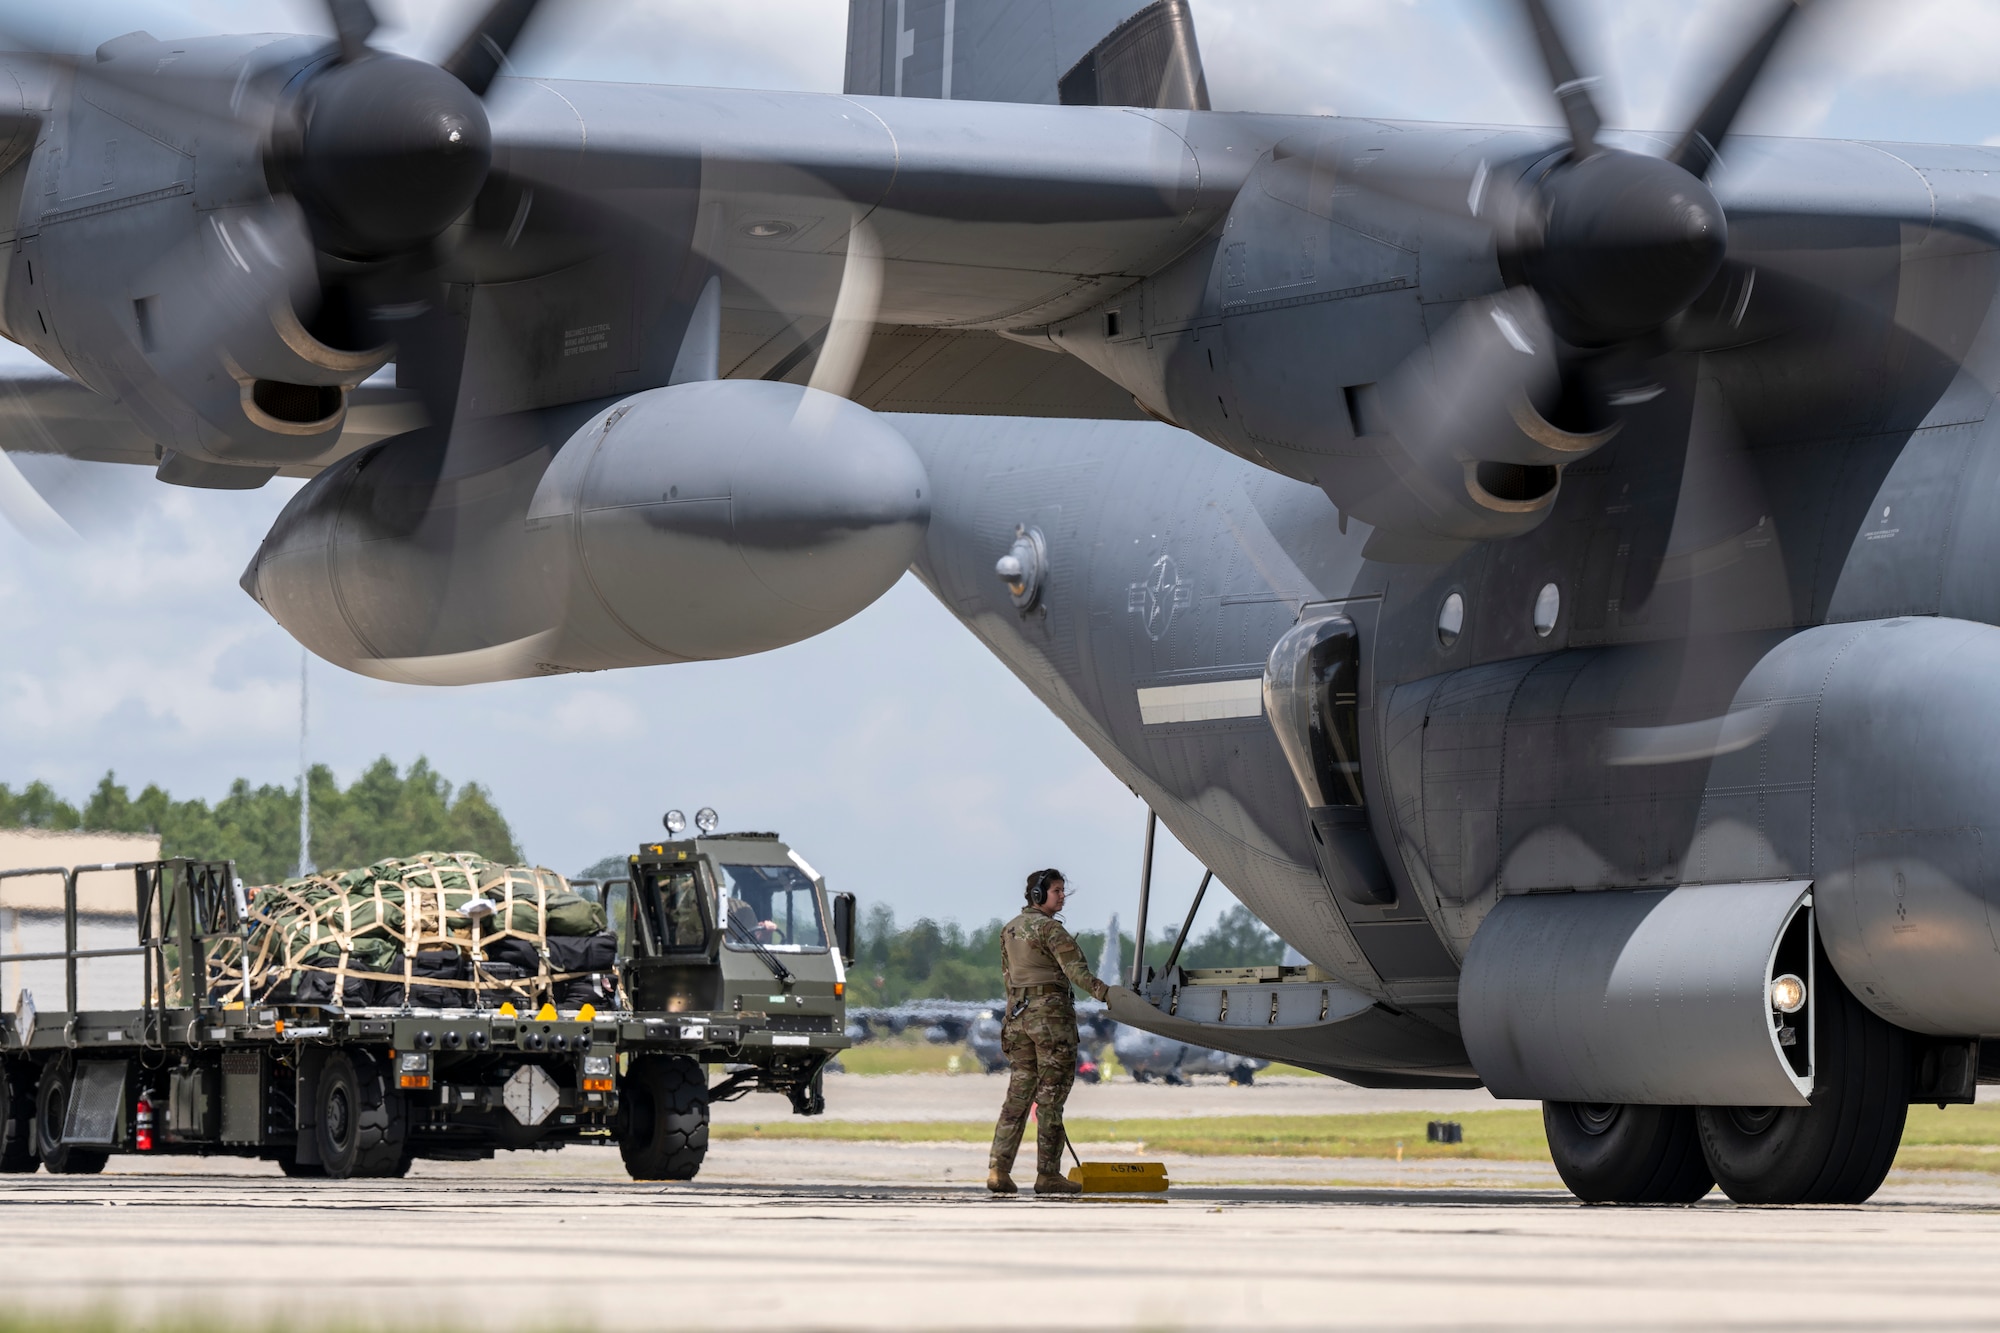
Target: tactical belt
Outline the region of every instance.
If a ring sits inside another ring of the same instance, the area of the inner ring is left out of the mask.
[[[1043,983],[1016,988],[1013,993],[1016,999],[1024,999],[1043,995],[1070,994],[1069,983]]]

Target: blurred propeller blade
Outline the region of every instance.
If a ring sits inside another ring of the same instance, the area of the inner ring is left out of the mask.
[[[379,27],[379,21],[368,0],[326,0],[327,11],[340,43],[342,60],[350,62],[358,60],[369,53],[368,40]]]
[[[81,545],[81,539],[77,532],[28,480],[7,451],[0,449],[0,514],[31,543],[42,547],[57,548]]]
[[[1726,75],[1667,159],[1693,175],[1706,177],[1718,159],[1719,148],[1792,20],[1805,6],[1808,0],[1778,0],[1776,7],[1732,69]]]
[[[208,358],[219,348],[226,354],[240,330],[268,326],[274,310],[289,309],[303,322],[310,321],[319,303],[312,244],[305,217],[294,199],[278,197],[242,209],[215,209],[207,214],[195,239],[176,248],[155,265],[148,285],[159,296],[142,304],[147,322],[141,333],[142,350],[168,378],[192,381],[205,375]]]
[[[849,233],[840,287],[809,387],[841,397],[850,396],[869,346],[881,300],[883,278],[881,246],[869,223],[858,220]]]
[[[477,95],[484,96],[504,65],[509,51],[537,8],[538,0],[494,0],[485,13],[441,66]]]
[[[1592,155],[1597,149],[1597,136],[1602,127],[1602,120],[1589,91],[1596,79],[1581,74],[1545,0],[1520,0],[1540,50],[1549,76],[1552,92],[1561,108],[1570,134],[1573,157],[1579,159]]]

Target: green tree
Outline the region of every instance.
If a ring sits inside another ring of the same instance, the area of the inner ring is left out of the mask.
[[[81,810],[61,800],[44,782],[34,782],[17,794],[0,784],[0,826],[157,834],[164,855],[234,860],[246,883],[268,883],[293,875],[297,866],[299,802],[296,786],[256,786],[239,778],[213,807],[198,799],[177,801],[157,785],[148,785],[136,798],[107,771]],[[469,850],[500,862],[519,862],[522,856],[506,822],[483,787],[470,783],[455,788],[420,758],[402,775],[385,755],[344,791],[326,765],[316,765],[308,772],[313,808],[311,855],[318,866],[346,868],[426,850]]]
[[[1187,945],[1179,966],[1192,968],[1269,966],[1278,964],[1282,959],[1283,944],[1278,936],[1262,925],[1246,907],[1238,904],[1229,908],[1208,931]]]
[[[17,794],[4,784],[0,784],[0,826],[64,830],[73,830],[81,827],[81,817],[76,807],[60,799],[44,781],[34,781]]]

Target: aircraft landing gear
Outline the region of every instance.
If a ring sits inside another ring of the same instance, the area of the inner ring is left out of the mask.
[[[1705,1162],[1693,1107],[1595,1104],[1550,1101],[1543,1104],[1546,1137],[1559,1174],[1569,1190],[1586,1203],[1659,1204],[1696,1202],[1716,1183]]]
[[[1867,1010],[1826,968],[1820,968],[1815,1018],[1816,1086],[1810,1106],[1779,1108],[1701,1108],[1696,1117],[1704,1156],[1718,1183],[1732,1200],[1746,1204],[1857,1203],[1868,1199],[1882,1183],[1899,1146],[1906,1118],[1911,1055],[1907,1034]]]

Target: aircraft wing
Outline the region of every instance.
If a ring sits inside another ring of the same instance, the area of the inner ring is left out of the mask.
[[[1116,108],[958,102],[521,80],[494,94],[495,180],[476,213],[466,267],[476,282],[507,282],[513,251],[525,257],[514,309],[494,326],[551,338],[544,360],[509,354],[484,406],[524,406],[565,397],[555,386],[595,329],[614,347],[637,347],[693,303],[710,277],[721,279],[720,375],[803,382],[810,376],[859,253],[870,256],[870,293],[862,319],[874,327],[852,395],[865,405],[890,410],[1136,418],[1131,396],[1038,337],[1046,325],[1090,309],[1160,269],[1206,237],[1223,217],[1250,167],[1295,119]],[[587,264],[551,273],[549,247],[583,231],[625,257],[594,279]],[[544,378],[554,398],[531,391]]]

